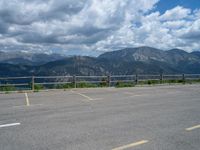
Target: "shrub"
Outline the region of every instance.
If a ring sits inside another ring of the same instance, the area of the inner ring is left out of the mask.
[[[100,87],[107,87],[108,86],[108,82],[106,78],[103,78],[100,83],[100,85],[99,83]]]
[[[149,80],[148,79],[147,84],[151,85],[152,84],[160,84],[161,81],[159,80]]]
[[[184,83],[186,81],[182,80],[177,80],[177,83]]]

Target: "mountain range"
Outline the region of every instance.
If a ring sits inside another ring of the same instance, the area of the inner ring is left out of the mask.
[[[126,48],[121,50],[108,52],[104,53],[97,57],[79,56],[65,56],[57,54],[34,54],[12,53],[0,52],[0,76],[23,76],[40,75],[44,76],[49,75],[100,75],[115,74],[119,75],[132,74],[159,74],[157,73],[174,74],[188,73],[193,74],[200,74],[200,52],[196,51],[191,53],[178,49],[174,49],[166,51],[150,47],[140,47],[136,48]]]
[[[21,51],[11,52],[6,52],[0,51],[0,63],[4,63],[18,65],[27,65],[32,66],[41,65],[50,62],[50,61],[54,61],[59,60],[64,58],[65,56],[58,54],[52,54],[36,53],[20,52]]]

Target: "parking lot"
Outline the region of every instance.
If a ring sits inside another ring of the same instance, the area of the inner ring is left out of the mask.
[[[196,85],[185,85],[163,86],[120,88],[101,88],[79,89],[47,91],[31,93],[0,94],[0,150],[133,150],[200,150],[200,85]]]

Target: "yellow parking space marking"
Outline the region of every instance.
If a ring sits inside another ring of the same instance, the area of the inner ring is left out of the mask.
[[[144,140],[137,142],[126,145],[112,149],[113,150],[123,150],[137,146],[148,143],[150,141]]]
[[[28,96],[28,95],[29,94],[25,93],[26,105],[26,106],[30,106],[30,102]]]
[[[131,92],[124,92],[124,94],[133,95],[133,93]]]
[[[136,94],[137,95],[132,95],[129,97],[140,96],[144,96],[142,95]]]
[[[84,94],[77,92],[76,92],[72,90],[70,91],[81,96],[85,98],[90,101],[94,100],[90,97]]]
[[[191,131],[196,129],[200,129],[200,125],[198,125],[188,128],[184,129],[187,131]]]
[[[17,106],[13,106],[12,108],[24,108],[28,106],[26,105],[21,105]],[[33,104],[28,107],[32,107],[43,106],[45,104],[34,104],[33,106]]]
[[[76,92],[76,94],[80,95],[80,96],[84,97],[89,100],[93,100],[93,99],[86,95],[79,93]]]
[[[131,95],[129,97],[139,96],[143,96],[145,94],[141,95],[143,94],[136,94],[129,92],[124,92],[124,94]]]
[[[13,126],[17,126],[21,124],[19,123],[12,123],[10,124],[6,124],[0,125],[0,128],[10,127]]]
[[[94,100],[98,101],[96,100],[102,100],[104,98],[95,98],[91,100],[96,101]]]

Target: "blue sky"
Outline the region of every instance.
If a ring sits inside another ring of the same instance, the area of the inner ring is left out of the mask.
[[[198,9],[200,8],[200,0],[161,0],[156,4],[157,6],[157,10],[161,12],[162,13],[163,13],[167,10],[169,10],[179,5],[180,6],[187,8],[189,8],[193,10]]]
[[[200,51],[200,0],[115,0],[45,0],[33,0],[29,1],[25,0],[0,0],[0,50],[5,51],[23,51],[36,53],[61,53],[69,55],[97,55],[104,52],[116,50],[128,47],[149,46],[165,50],[176,48],[182,49],[189,52],[194,51]]]

